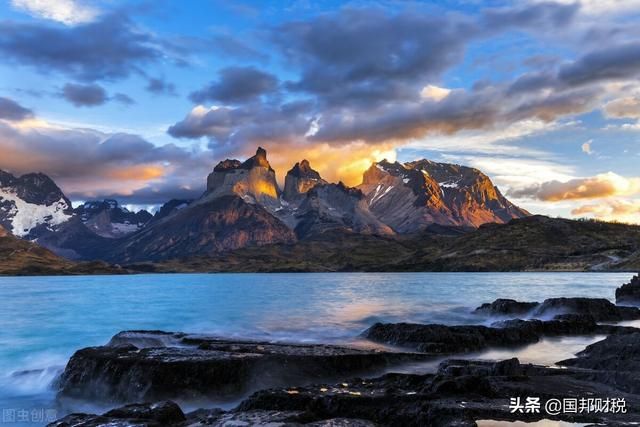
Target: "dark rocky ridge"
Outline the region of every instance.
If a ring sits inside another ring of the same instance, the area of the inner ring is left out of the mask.
[[[151,220],[151,221],[155,222],[167,217],[172,214],[186,207],[194,201],[190,199],[173,199],[161,206],[159,210],[155,214]]]
[[[380,221],[370,212],[363,194],[357,189],[347,187],[342,183],[336,184],[320,184],[315,186],[307,192],[306,196],[300,204],[295,215],[296,221],[295,233],[301,239],[313,235],[321,235],[330,230],[339,230],[359,234],[369,234],[381,236],[387,236],[395,234],[392,229]]]

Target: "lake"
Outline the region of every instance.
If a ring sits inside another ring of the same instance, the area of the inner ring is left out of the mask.
[[[630,280],[632,273],[320,273],[316,274],[201,274],[57,277],[0,277],[0,328],[0,409],[5,410],[56,410],[59,418],[66,410],[56,409],[50,384],[76,349],[88,346],[105,344],[116,332],[129,329],[158,329],[172,331],[203,332],[227,337],[296,342],[325,342],[364,345],[357,335],[376,322],[401,322],[464,324],[486,321],[470,315],[470,311],[482,303],[502,297],[534,302],[553,297],[603,297],[613,300],[615,288]],[[525,360],[540,363],[554,363],[548,359],[551,350],[556,361],[574,353],[597,338],[573,337],[569,339],[546,340],[517,352],[494,350],[476,356],[490,358],[503,358],[515,354]],[[419,371],[430,366],[406,367]]]

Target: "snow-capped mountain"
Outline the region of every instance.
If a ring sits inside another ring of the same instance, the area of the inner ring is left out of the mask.
[[[384,161],[373,164],[364,174],[362,184],[355,188],[327,182],[305,159],[297,164],[286,174],[284,191],[280,190],[265,150],[259,147],[255,155],[244,161],[228,159],[217,164],[208,178],[206,192],[197,200],[170,200],[153,216],[145,211],[131,212],[113,200],[87,202],[73,210],[69,201],[49,178],[38,173],[16,178],[4,172],[0,177],[0,224],[17,236],[38,239],[38,243],[63,256],[76,259],[102,259],[120,263],[164,260],[183,257],[212,255],[247,247],[279,244],[286,245],[335,233],[383,236],[392,239],[395,235],[419,232],[437,226],[453,227],[462,232],[489,222],[504,223],[529,214],[510,203],[481,171],[472,168],[423,160],[403,164]]]
[[[0,225],[16,236],[26,238],[35,238],[43,232],[54,230],[73,216],[72,204],[65,196],[57,185],[46,175],[39,173],[33,173],[16,177],[8,172],[0,171]]]
[[[102,201],[89,201],[77,207],[74,211],[81,219],[84,224],[95,233],[100,236],[110,238],[119,238],[138,231],[144,227],[152,218],[151,214],[145,210],[137,212],[133,212],[122,206],[115,200],[111,199],[106,199]]]

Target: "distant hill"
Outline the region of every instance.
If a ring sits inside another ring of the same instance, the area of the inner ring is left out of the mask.
[[[513,220],[506,224],[485,225],[472,232],[454,227],[433,227],[416,235],[387,237],[349,233],[337,230],[327,232],[296,243],[243,248],[209,257],[192,257],[188,259],[176,259],[156,264],[146,263],[128,266],[134,270],[163,272],[172,271],[250,272],[307,271],[472,271],[640,271],[640,226],[588,221],[548,218],[541,215]]]
[[[120,268],[110,266],[100,261],[76,263],[65,259],[56,255],[52,252],[34,243],[16,238],[0,225],[0,275],[66,275],[89,274],[119,274],[127,272]]]

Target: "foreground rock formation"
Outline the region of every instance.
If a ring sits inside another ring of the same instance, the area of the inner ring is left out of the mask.
[[[302,345],[226,340],[200,335],[154,331],[127,331],[115,335],[107,345],[79,350],[70,360],[57,384],[61,401],[71,398],[128,403],[101,415],[72,414],[50,425],[54,427],[161,426],[175,427],[268,425],[273,426],[396,426],[471,427],[484,420],[533,422],[546,419],[592,425],[633,426],[640,418],[640,328],[600,323],[640,318],[640,310],[634,307],[617,306],[604,299],[580,298],[553,298],[540,303],[501,299],[478,307],[475,314],[502,317],[491,326],[469,325],[375,324],[362,334],[370,340],[420,352],[362,350],[330,345]],[[515,358],[498,361],[479,361],[455,358],[444,360],[434,372],[426,374],[389,373],[375,378],[377,371],[399,364],[438,360],[490,348],[514,348],[533,343],[547,337],[607,335],[605,339],[588,346],[574,358],[560,361],[553,367],[524,364]],[[225,398],[244,395],[244,399],[233,409],[208,408],[185,413],[171,399]],[[549,403],[575,402],[568,410],[552,411]],[[538,403],[538,410],[525,410],[525,404],[531,397]],[[547,317],[551,320],[518,318],[536,315]]]
[[[87,398],[111,402],[121,402],[176,398],[187,398],[191,399],[237,397],[249,391],[271,386],[303,383],[313,379],[328,378],[356,373],[372,372],[394,363],[423,359],[424,355],[398,352],[394,353],[371,350],[362,350],[326,345],[294,345],[225,340],[205,336],[153,331],[129,331],[118,333],[107,346],[86,348],[78,351],[71,358],[58,383],[61,397]]]

